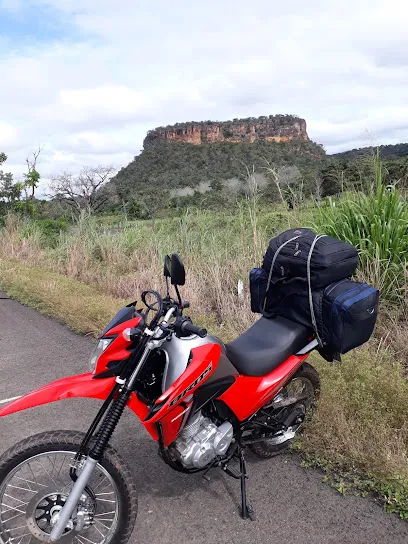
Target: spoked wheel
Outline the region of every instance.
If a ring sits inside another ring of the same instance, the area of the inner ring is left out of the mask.
[[[254,453],[263,458],[270,458],[286,450],[289,446],[318,397],[320,388],[320,380],[317,371],[306,362],[297,372],[288,383],[278,394],[269,405],[263,409],[267,419],[269,413],[271,417],[277,417],[286,424],[287,430],[279,433],[271,438],[255,442],[249,446]]]
[[[7,544],[23,544],[49,542],[52,529],[56,523],[73,484],[69,474],[71,465],[83,437],[82,433],[66,431],[56,431],[37,435],[24,440],[6,452],[0,459],[0,542]],[[112,542],[123,544],[127,542],[131,534],[137,514],[137,494],[130,472],[116,452],[110,446],[101,460],[96,466],[90,481],[81,498],[59,542],[63,544],[107,544]]]

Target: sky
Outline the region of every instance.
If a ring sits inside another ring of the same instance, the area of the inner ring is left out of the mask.
[[[25,158],[39,145],[44,147],[37,167],[43,178],[43,192],[48,176],[66,170],[77,171],[84,165],[112,164],[119,169],[140,153],[147,130],[160,126],[185,121],[218,120],[283,113],[295,114],[306,119],[309,137],[324,146],[328,153],[369,145],[408,142],[408,4],[402,0],[325,0],[279,0],[14,0],[0,0],[0,150],[9,156],[4,169],[19,178],[25,170]]]

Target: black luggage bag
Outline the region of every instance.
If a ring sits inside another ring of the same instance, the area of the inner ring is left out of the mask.
[[[287,281],[294,278],[307,279],[307,263],[310,254],[310,281],[313,289],[318,289],[338,280],[351,276],[357,267],[358,261],[357,250],[352,245],[329,236],[317,236],[311,229],[299,228],[285,231],[271,239],[263,260],[262,267],[268,275],[271,285],[283,280]]]
[[[332,360],[367,341],[373,332],[378,311],[378,290],[366,284],[355,282],[348,278],[354,273],[357,266],[357,250],[349,244],[327,236],[318,236],[312,230],[302,228],[286,231],[271,240],[263,261],[262,268],[251,269],[250,278],[251,310],[270,318],[279,315],[310,328],[319,342],[321,354],[328,360]]]

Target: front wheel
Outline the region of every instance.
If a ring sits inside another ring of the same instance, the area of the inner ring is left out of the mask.
[[[287,426],[287,431],[279,433],[269,439],[262,440],[258,438],[259,441],[253,443],[248,447],[258,456],[264,458],[270,458],[283,452],[289,447],[305,418],[310,412],[319,396],[320,388],[320,380],[317,372],[309,363],[304,363],[296,373],[274,398],[272,402],[262,410],[266,417],[277,417],[284,421]]]
[[[0,542],[15,544],[23,544],[49,542],[52,529],[73,485],[69,474],[70,467],[84,437],[83,433],[72,431],[54,431],[39,434],[23,440],[11,448],[0,457]],[[66,544],[108,544],[112,542],[116,544],[125,544],[130,538],[137,515],[137,492],[130,472],[114,448],[108,447],[103,457],[98,463],[66,529],[59,542]]]

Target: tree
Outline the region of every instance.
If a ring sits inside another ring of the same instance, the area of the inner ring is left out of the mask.
[[[21,198],[22,188],[22,183],[13,183],[13,175],[10,173],[5,173],[0,169],[0,201],[3,209],[9,209]],[[3,153],[0,153],[0,166],[7,160],[7,156]]]
[[[272,180],[278,191],[280,200],[283,202],[281,203],[286,203],[285,197],[284,196],[284,192],[282,188],[282,181],[280,177],[279,167],[272,163],[266,159],[265,158],[266,165],[265,169],[270,176]]]
[[[78,215],[84,211],[89,214],[96,212],[105,204],[109,197],[108,191],[104,190],[104,186],[112,177],[115,171],[112,165],[103,166],[101,165],[96,167],[83,167],[78,175],[68,172],[62,172],[61,174],[52,176],[50,184],[51,192],[50,196],[54,199],[64,204],[71,206],[75,213]]]
[[[154,225],[159,212],[168,205],[169,197],[169,193],[154,185],[148,193],[139,193],[133,201],[133,205],[134,213],[138,211],[140,218],[152,219]]]
[[[314,179],[314,186],[315,192],[314,190],[314,195],[318,204],[320,203],[322,196],[323,182],[320,176],[318,175],[316,175]]]
[[[26,162],[28,171],[24,176],[25,180],[24,185],[27,188],[31,190],[30,198],[33,199],[35,194],[35,190],[38,186],[40,178],[40,173],[36,170],[37,160],[43,148],[44,147],[38,146],[38,149],[32,152],[32,156],[26,158]]]
[[[279,198],[284,204],[288,204],[290,209],[302,202],[304,198],[304,184],[302,174],[297,166],[287,166],[289,165],[278,166],[265,159],[267,166],[264,168],[269,175],[272,181],[272,184],[278,189]]]

